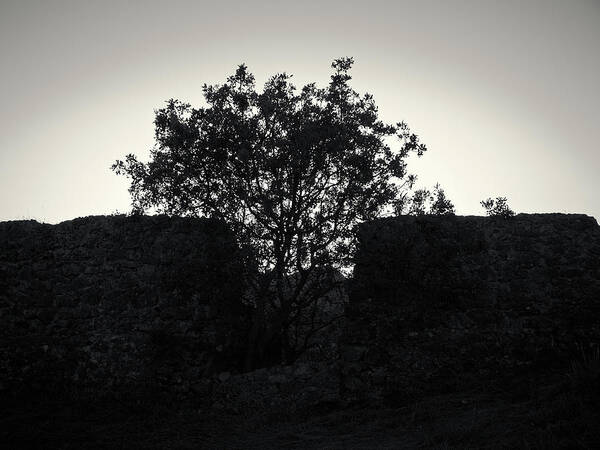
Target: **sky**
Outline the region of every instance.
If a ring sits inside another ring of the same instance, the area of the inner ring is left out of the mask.
[[[132,152],[145,161],[154,142],[154,111],[172,97],[202,107],[201,84],[222,83],[240,63],[246,63],[260,87],[269,76],[282,72],[292,73],[297,87],[313,81],[322,86],[328,84],[333,59],[347,55],[354,58],[352,87],[360,93],[373,93],[383,120],[394,123],[404,120],[429,148],[423,158],[409,160],[409,170],[418,175],[418,187],[431,187],[438,181],[461,215],[484,215],[480,200],[503,195],[516,213],[553,212],[588,214],[600,218],[600,1],[507,0],[503,1],[325,1],[126,1],[0,0],[0,220],[31,219],[51,223],[92,215],[129,212],[128,180],[111,172],[111,163]]]

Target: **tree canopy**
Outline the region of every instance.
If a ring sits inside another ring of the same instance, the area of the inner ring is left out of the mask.
[[[287,73],[276,74],[267,80],[261,93],[257,91],[254,77],[243,63],[222,85],[204,85],[202,89],[206,105],[198,108],[173,99],[155,113],[155,146],[151,149],[150,160],[144,163],[131,154],[113,164],[113,171],[131,178],[130,190],[134,209],[140,211],[152,210],[172,215],[210,216],[228,222],[242,243],[249,245],[257,265],[257,275],[250,280],[254,290],[253,303],[257,313],[256,321],[265,322],[265,310],[275,311],[271,324],[261,323],[258,328],[273,327],[271,335],[284,336],[299,311],[310,306],[323,290],[310,284],[324,267],[340,267],[348,264],[356,224],[402,208],[415,178],[407,173],[406,158],[412,153],[422,155],[427,149],[403,121],[391,125],[379,119],[376,103],[370,94],[360,95],[349,86],[353,58],[340,58],[331,63],[333,71],[329,84],[322,89],[312,82],[297,90]]]
[[[423,215],[427,214],[434,215],[446,215],[455,213],[455,208],[452,202],[447,197],[444,191],[438,183],[434,187],[433,193],[427,189],[419,189],[415,190],[412,196],[407,198],[408,215]],[[404,212],[397,210],[397,212]]]
[[[480,202],[481,206],[485,209],[488,216],[495,217],[502,217],[507,218],[511,217],[515,215],[514,211],[508,206],[507,197],[496,197],[495,199],[489,198]]]

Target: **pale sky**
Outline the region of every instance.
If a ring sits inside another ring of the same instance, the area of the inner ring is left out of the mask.
[[[323,87],[329,80],[331,60],[343,56],[355,57],[352,86],[360,93],[373,93],[383,119],[389,122],[406,121],[430,150],[408,168],[419,176],[418,187],[430,187],[438,181],[456,206],[457,213],[483,215],[480,199],[505,195],[515,212],[558,212],[583,213],[600,217],[600,2],[591,0],[485,1],[266,1],[117,1],[0,0],[0,220],[29,219],[54,223],[82,216],[129,211],[128,180],[109,171],[111,163],[131,152],[145,159],[153,143],[153,112],[171,97],[202,106],[201,85],[223,82],[244,61],[261,86],[268,76],[284,71],[293,74],[297,87],[313,80]]]

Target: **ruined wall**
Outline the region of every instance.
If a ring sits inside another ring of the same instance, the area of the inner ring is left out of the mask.
[[[474,217],[403,217],[384,219],[361,225],[359,232],[360,241],[347,315],[348,325],[342,341],[343,387],[350,398],[368,398],[393,402],[415,397],[427,392],[443,392],[500,378],[505,382],[526,372],[549,373],[566,365],[578,353],[600,342],[600,228],[593,218],[581,215],[542,214],[530,215],[521,214],[511,219]]]
[[[91,395],[148,388],[187,392],[201,376],[229,363],[240,343],[241,291],[241,259],[233,238],[220,222],[201,219],[135,216],[77,218],[54,226],[32,221],[0,222],[0,391],[17,392],[36,390],[56,392],[73,391],[79,395],[87,390]]]
[[[254,405],[292,398],[300,402],[337,396],[339,387],[344,398],[401,401],[431,392],[443,392],[502,377],[518,379],[519,374],[565,368],[574,355],[600,342],[600,229],[594,219],[584,215],[520,215],[510,219],[473,217],[398,217],[363,224],[359,230],[360,243],[340,347],[341,360],[239,375],[231,365],[244,345],[241,298],[242,256],[224,225],[210,220],[157,217],[88,217],[52,226],[24,220],[0,223],[0,392],[65,392],[91,396],[148,389],[205,397],[216,395],[216,404],[235,403]]]

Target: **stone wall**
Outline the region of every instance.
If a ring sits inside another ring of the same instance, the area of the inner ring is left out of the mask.
[[[149,390],[207,398],[219,407],[253,410],[280,402],[283,408],[339,398],[399,402],[433,392],[445,392],[490,380],[564,368],[575,355],[600,342],[600,229],[594,219],[584,215],[519,215],[511,219],[472,217],[404,217],[384,219],[362,225],[344,332],[339,345],[340,361],[299,362],[296,366],[239,374],[231,362],[242,361],[245,312],[241,303],[243,259],[225,225],[211,220],[140,216],[88,217],[53,226],[25,220],[0,223],[0,392],[59,392],[92,396]]]
[[[542,214],[520,215],[509,219],[495,218],[446,216],[403,217],[384,219],[362,225],[359,230],[359,247],[347,316],[348,325],[342,343],[343,386],[347,397],[396,402],[433,392],[445,392],[497,379],[505,383],[526,373],[547,373],[566,367],[574,356],[600,343],[600,228],[593,218],[581,215]]]
[[[0,390],[13,393],[35,391],[88,393],[95,395],[149,388],[184,392],[189,391],[200,377],[230,365],[240,347],[242,274],[241,258],[234,240],[224,225],[215,221],[202,219],[135,216],[85,217],[53,226],[32,221],[0,222]]]

